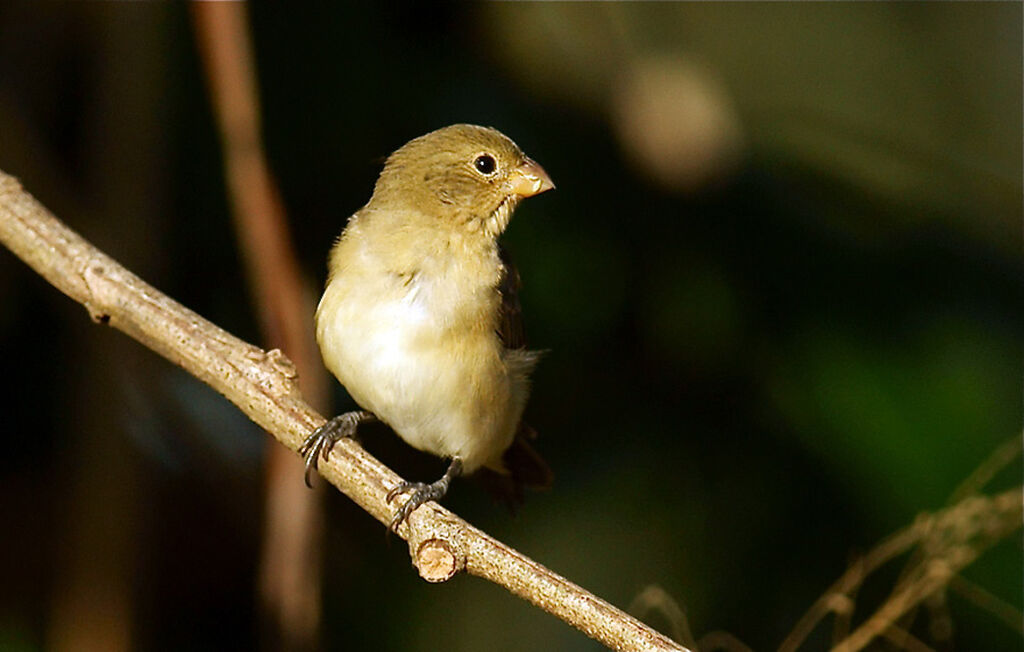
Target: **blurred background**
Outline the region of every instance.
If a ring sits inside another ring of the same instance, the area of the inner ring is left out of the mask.
[[[412,137],[457,121],[496,126],[545,167],[559,188],[520,206],[504,239],[522,273],[525,322],[532,346],[546,350],[526,413],[557,480],[513,518],[470,481],[458,481],[444,503],[470,522],[624,609],[654,584],[683,612],[695,638],[725,630],[754,649],[775,649],[802,615],[859,556],[923,512],[942,509],[962,481],[1005,441],[1020,438],[1024,277],[1022,262],[1022,5],[1018,3],[434,4],[338,3],[313,10],[256,5],[248,15],[267,158],[288,218],[301,275],[315,294],[323,283],[327,251],[349,215],[367,200],[384,157]],[[219,395],[120,333],[93,325],[87,314],[5,250],[0,252],[3,453],[0,463],[0,650],[236,649],[277,647],[260,598],[269,438]],[[233,225],[219,133],[197,38],[196,9],[179,3],[0,3],[0,165],[72,228],[158,288],[239,337],[267,347]],[[437,587],[417,578],[404,545],[339,493],[322,489],[312,555],[323,561],[307,591],[323,598],[309,648],[362,650],[594,650],[600,645],[495,586],[467,576]],[[1021,650],[1022,558],[1019,531],[990,549],[963,573],[963,587],[903,624],[932,649]],[[413,452],[385,429],[367,430],[365,446],[392,468],[415,479],[436,479],[445,463]],[[878,607],[907,561],[890,563],[859,593],[855,621]],[[1019,454],[984,489],[988,494],[1020,483]],[[668,634],[681,623],[665,604],[643,617]],[[800,649],[827,649],[833,628],[827,620]],[[331,413],[353,405],[332,379]],[[303,483],[297,462],[287,481]]]

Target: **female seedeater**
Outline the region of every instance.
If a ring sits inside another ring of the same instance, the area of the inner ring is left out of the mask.
[[[452,460],[444,476],[434,483],[404,483],[389,493],[389,500],[411,490],[410,498],[398,509],[390,525],[393,530],[420,504],[443,497],[453,477],[485,468],[506,476],[519,493],[523,485],[548,484],[551,472],[526,442],[530,429],[520,422],[529,392],[529,377],[539,354],[526,349],[519,317],[518,276],[497,243],[519,201],[555,187],[544,170],[507,137],[493,129],[459,123],[411,140],[388,158],[369,203],[352,216],[330,255],[327,285],[316,313],[316,331],[324,362],[363,410],[340,415],[313,433],[303,445],[308,473],[341,437],[352,436],[360,422],[379,418],[413,447]]]

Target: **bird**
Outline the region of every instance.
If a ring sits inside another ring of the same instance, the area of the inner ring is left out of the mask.
[[[387,158],[367,204],[351,216],[329,255],[327,284],[315,315],[316,335],[324,363],[361,409],[337,415],[307,437],[299,451],[304,457],[307,486],[320,458],[326,459],[337,440],[355,436],[358,425],[378,419],[413,447],[450,461],[442,478],[430,483],[404,481],[388,493],[388,504],[407,492],[409,497],[396,511],[388,527],[395,532],[421,504],[444,497],[454,477],[477,473],[509,502],[522,501],[522,486],[548,486],[552,472],[530,444],[536,432],[521,420],[530,390],[530,377],[541,352],[527,349],[522,325],[519,274],[498,241],[520,201],[555,188],[547,172],[498,129],[468,124],[455,124],[428,133],[406,143]]]

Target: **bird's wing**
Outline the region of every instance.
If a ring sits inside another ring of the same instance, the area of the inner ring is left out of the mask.
[[[499,254],[502,265],[502,276],[498,285],[498,289],[501,296],[501,303],[498,324],[498,334],[507,349],[519,349],[526,348],[527,344],[522,317],[522,309],[519,297],[521,286],[521,280],[517,269],[507,252],[504,248],[499,246]]]
[[[537,435],[535,430],[524,422],[520,422],[513,442],[503,455],[502,463],[507,473],[500,473],[487,469],[482,469],[478,476],[483,485],[502,502],[506,503],[512,510],[523,502],[523,487],[546,488],[551,485],[553,476],[551,470],[530,443]],[[498,322],[498,334],[507,349],[525,349],[527,345],[519,295],[521,284],[520,276],[507,251],[499,247],[499,253],[503,266],[503,275],[497,287],[502,297]]]

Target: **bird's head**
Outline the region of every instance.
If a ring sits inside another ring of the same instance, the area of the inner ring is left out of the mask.
[[[428,219],[444,220],[449,226],[496,237],[504,231],[515,207],[521,199],[552,189],[554,185],[542,167],[525,155],[513,141],[495,129],[465,124],[457,124],[434,131],[409,142],[389,157],[377,182],[371,204],[383,208],[395,208],[413,211]]]

